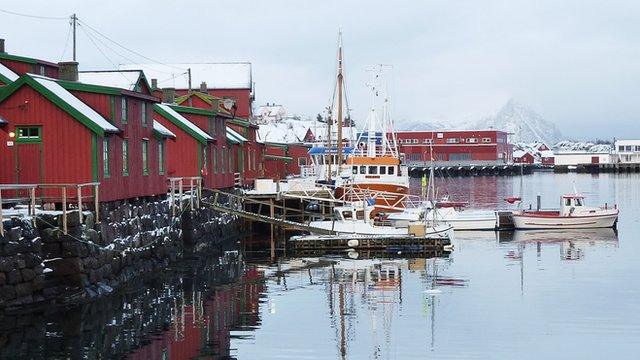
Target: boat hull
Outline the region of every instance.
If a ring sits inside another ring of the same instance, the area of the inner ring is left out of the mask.
[[[387,235],[408,235],[409,233],[408,228],[400,228],[389,226],[374,226],[363,221],[313,221],[309,223],[310,227],[333,231],[339,234],[349,234],[372,235],[382,236]],[[443,223],[426,227],[424,237],[436,236],[441,236],[445,237],[449,235],[453,227],[449,224],[444,222]]]
[[[375,201],[376,212],[395,212],[402,211],[405,205],[403,200],[405,199],[409,189],[408,186],[402,184],[380,183],[357,183],[346,187],[338,186],[335,191],[336,198],[343,199],[346,201],[358,201],[363,200],[363,195],[367,193],[372,193],[376,194]]]
[[[612,228],[616,226],[618,215],[618,210],[603,210],[601,214],[578,216],[539,216],[534,213],[529,215],[527,212],[515,213],[512,216],[515,229],[579,229],[602,228]]]

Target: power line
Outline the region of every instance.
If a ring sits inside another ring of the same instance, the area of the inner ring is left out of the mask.
[[[72,31],[72,24],[70,21],[69,26],[69,28],[66,39],[62,54],[60,58],[60,61],[62,61],[67,50],[71,33]]]
[[[12,15],[25,17],[38,19],[57,20],[66,20],[69,18],[67,17],[57,17],[43,16],[27,14],[15,12],[7,10],[4,10],[0,9],[0,12],[10,14]]]
[[[117,70],[117,66],[115,64],[102,50],[97,44],[94,40],[92,36],[86,30],[84,26],[80,26],[80,27],[85,34],[100,53],[111,63],[114,68],[114,70]],[[123,73],[118,71],[118,72],[127,82],[131,82],[132,81],[123,74]]]
[[[163,63],[143,55],[122,45],[114,40],[113,40],[97,30],[82,20],[77,20],[81,23],[102,37],[121,48],[140,57],[157,64],[176,69],[183,71],[187,70],[182,68],[181,68]]]

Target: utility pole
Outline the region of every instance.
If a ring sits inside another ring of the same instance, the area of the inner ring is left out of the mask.
[[[191,68],[189,68],[187,69],[188,77],[188,94],[187,92],[188,98],[188,103],[191,108],[193,104],[192,103],[191,93],[192,85]]]
[[[76,62],[76,29],[77,17],[75,13],[71,16],[73,31],[73,61]]]

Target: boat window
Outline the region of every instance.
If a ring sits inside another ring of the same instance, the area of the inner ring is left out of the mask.
[[[379,170],[379,172],[381,175],[385,175],[386,173],[386,168],[385,166],[381,166]]]
[[[360,170],[359,173],[362,174],[366,174],[366,166],[360,166]]]
[[[358,174],[358,168],[357,166],[353,166],[352,169],[352,173],[354,174]]]
[[[582,199],[578,198],[576,198],[575,201],[575,205],[578,206],[582,206]]]
[[[394,173],[394,168],[393,166],[389,166],[388,168],[388,172],[386,172],[390,175],[393,175]]]
[[[348,220],[352,219],[352,212],[350,211],[343,211],[342,213],[342,217],[346,220]]]
[[[372,174],[374,175],[377,174],[377,166],[369,166],[368,170],[369,172],[367,173]]]
[[[364,218],[364,210],[357,210],[356,213],[356,219],[359,220],[363,220]]]
[[[572,199],[569,198],[565,199],[565,204],[566,206],[570,206],[571,204],[571,200]]]

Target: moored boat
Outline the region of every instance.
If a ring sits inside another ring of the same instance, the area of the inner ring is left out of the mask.
[[[569,194],[561,196],[561,205],[559,210],[522,210],[513,212],[512,217],[516,229],[576,229],[599,228],[612,228],[616,226],[619,212],[617,208],[599,207],[589,207],[584,205],[584,196],[577,194]]]

